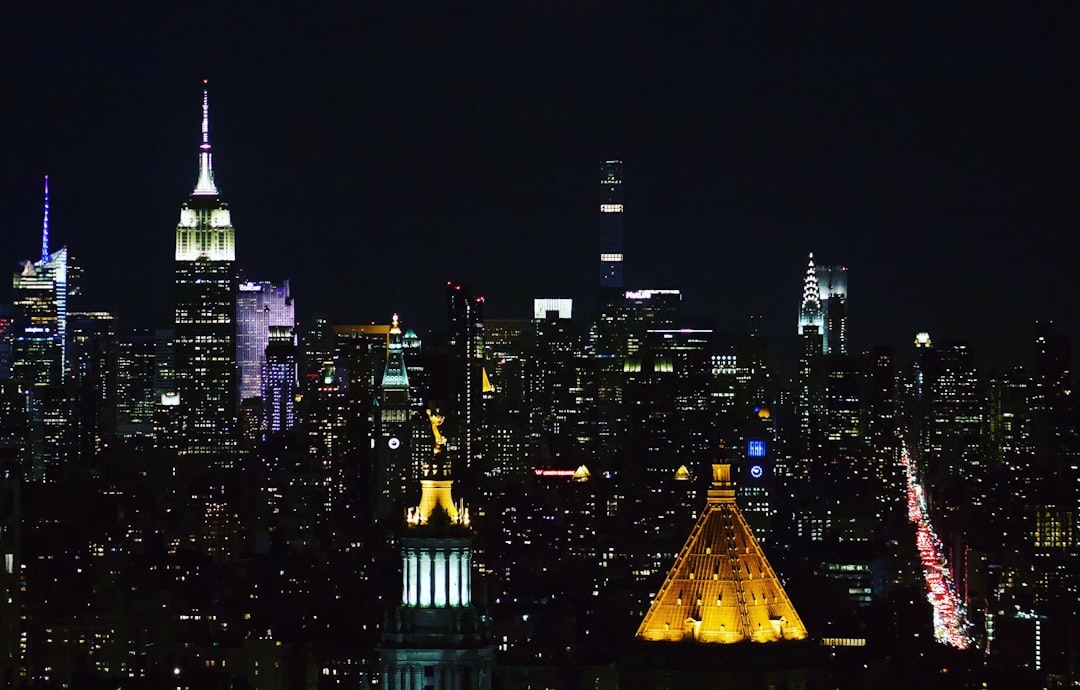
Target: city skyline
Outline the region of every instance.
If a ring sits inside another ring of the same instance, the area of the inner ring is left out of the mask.
[[[172,295],[165,277],[175,210],[193,184],[198,90],[208,77],[215,107],[216,179],[234,212],[243,280],[290,280],[300,297],[299,319],[323,313],[336,322],[368,321],[398,310],[413,327],[441,329],[441,286],[452,280],[486,296],[489,316],[527,318],[533,297],[574,297],[581,315],[594,311],[597,247],[596,162],[617,157],[625,162],[625,287],[678,288],[690,314],[712,317],[717,328],[740,331],[756,315],[776,348],[794,350],[790,319],[807,253],[852,269],[851,350],[882,343],[905,349],[917,331],[929,331],[937,342],[967,338],[980,358],[999,366],[1028,359],[1036,319],[1053,319],[1075,336],[1070,308],[1080,296],[1069,276],[1068,229],[1076,210],[1068,188],[1076,145],[1070,126],[1077,100],[1062,87],[1078,66],[1059,21],[1005,8],[970,17],[956,9],[913,8],[907,24],[895,8],[857,13],[714,9],[694,28],[688,10],[641,9],[612,16],[609,32],[595,28],[602,6],[522,19],[493,9],[490,34],[438,10],[354,9],[343,15],[270,16],[247,35],[232,35],[244,16],[224,12],[206,27],[196,19],[173,17],[180,37],[209,31],[204,51],[182,57],[153,14],[109,17],[18,7],[15,69],[4,78],[15,107],[5,108],[0,248],[12,263],[35,256],[41,230],[41,176],[51,174],[53,244],[66,246],[84,270],[87,303],[114,310],[124,326],[167,326]],[[385,289],[397,269],[390,257],[407,257],[410,278]],[[325,42],[289,38],[292,19],[308,34],[329,36]],[[59,35],[69,35],[66,51],[52,50]],[[350,291],[339,290],[339,275],[350,275]],[[727,36],[735,19],[746,37]],[[293,58],[309,53],[310,70]],[[347,44],[348,28],[362,40]]]

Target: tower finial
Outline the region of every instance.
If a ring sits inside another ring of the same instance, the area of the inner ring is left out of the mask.
[[[819,304],[821,299],[820,288],[817,278],[815,266],[813,260],[813,254],[811,251],[809,259],[806,276],[804,280],[803,299],[802,304],[804,308],[812,304],[815,305]]]
[[[49,198],[48,175],[46,174],[44,180],[44,209],[42,233],[41,258],[41,263],[46,263],[50,260],[49,241]]]
[[[194,194],[199,195],[217,195],[218,191],[213,179],[211,155],[211,147],[209,139],[209,115],[207,79],[203,79],[202,124],[202,138],[200,148],[200,165],[199,174]]]

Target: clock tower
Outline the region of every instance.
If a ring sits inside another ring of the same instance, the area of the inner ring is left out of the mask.
[[[399,522],[398,540],[401,551],[401,603],[386,617],[378,650],[381,675],[379,687],[388,690],[491,690],[494,648],[491,642],[490,622],[472,598],[473,538],[468,509],[463,502],[453,500],[452,463],[447,443],[439,428],[445,418],[436,411],[427,410],[433,438],[431,459],[422,463],[419,482],[421,491],[419,503],[404,512],[404,525]]]
[[[406,493],[417,478],[411,466],[411,426],[410,385],[403,355],[402,332],[399,325],[398,315],[394,313],[391,327],[387,335],[386,360],[376,399],[375,458],[374,486],[375,490],[375,518],[380,521],[392,516],[400,515],[406,503]]]

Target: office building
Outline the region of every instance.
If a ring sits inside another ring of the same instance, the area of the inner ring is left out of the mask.
[[[284,327],[291,331],[295,325],[295,307],[288,280],[277,283],[268,281],[248,281],[239,284],[236,299],[236,335],[238,376],[238,400],[242,401],[262,395],[263,384],[262,375],[271,328]]]
[[[175,264],[176,295],[175,308],[175,369],[183,436],[181,453],[206,457],[219,467],[231,466],[235,445],[235,420],[237,412],[236,337],[236,298],[235,235],[228,206],[220,194],[213,175],[209,129],[208,95],[204,88],[202,106],[202,139],[200,147],[198,178],[192,194],[182,206],[176,231]]]
[[[707,644],[728,644],[744,642],[771,642],[806,639],[807,631],[736,502],[728,464],[714,464],[706,505],[636,633],[638,639],[654,642],[690,641]]]
[[[68,272],[68,251],[66,247],[52,253],[49,246],[49,202],[48,179],[46,175],[42,232],[41,258],[36,262],[27,260],[13,278],[13,308],[11,377],[28,386],[60,386],[66,371]]]
[[[299,393],[298,366],[298,353],[293,326],[275,325],[270,327],[268,334],[268,343],[265,349],[265,361],[261,375],[261,395],[263,414],[263,427],[268,434],[279,434],[290,430],[296,425],[296,406]]]
[[[419,505],[408,510],[401,535],[402,581],[400,605],[386,619],[378,651],[381,662],[381,687],[390,690],[410,690],[429,687],[447,690],[490,690],[494,648],[490,643],[489,623],[481,615],[473,600],[473,539],[468,508],[454,502],[452,494],[453,481],[446,437],[439,431],[444,417],[432,411],[429,416],[434,443],[432,457],[424,464]]]
[[[386,336],[385,361],[381,374],[377,391],[374,443],[375,447],[375,510],[377,519],[384,520],[401,514],[395,507],[403,508],[409,490],[419,475],[412,466],[411,458],[412,438],[410,383],[404,357],[403,335],[398,320],[398,315],[394,314],[391,326]]]
[[[848,355],[848,297],[847,280],[848,270],[846,266],[820,266],[815,269],[820,290],[821,308],[824,325],[823,331],[824,335],[823,352],[829,355]]]

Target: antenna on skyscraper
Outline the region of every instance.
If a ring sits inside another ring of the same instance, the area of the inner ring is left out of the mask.
[[[44,210],[42,234],[41,257],[42,263],[46,263],[50,260],[49,241],[49,199],[48,176],[46,173],[44,180]]]
[[[213,179],[211,156],[211,146],[209,138],[209,115],[207,79],[203,79],[202,124],[202,140],[200,146],[200,166],[198,179],[194,192],[196,194],[217,195],[218,191]]]
[[[202,121],[202,138],[201,149],[207,152],[210,148],[209,138],[208,113],[208,79],[203,79],[204,88],[203,91],[203,99],[202,110],[203,114]]]

